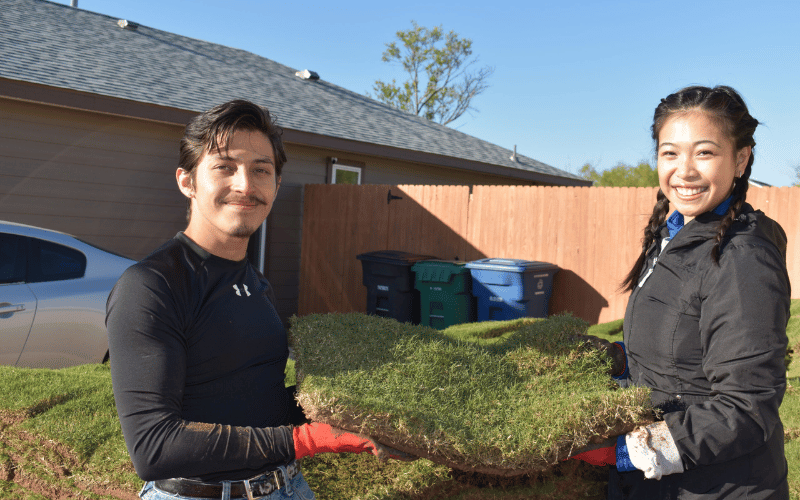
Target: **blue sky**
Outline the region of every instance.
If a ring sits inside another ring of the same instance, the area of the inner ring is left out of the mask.
[[[78,8],[127,19],[155,28],[252,52],[297,69],[313,69],[325,80],[362,94],[372,91],[374,80],[404,79],[401,68],[380,61],[385,44],[395,39],[396,31],[410,28],[412,20],[427,28],[439,25],[471,40],[480,65],[494,66],[489,89],[472,103],[478,110],[450,124],[463,132],[519,152],[553,166],[575,173],[586,162],[601,171],[622,162],[632,164],[654,158],[649,129],[654,108],[662,97],[688,84],[730,85],[742,93],[753,115],[762,122],[756,133],[757,145],[752,178],[777,186],[791,185],[800,155],[800,2],[793,0],[753,2],[736,0],[610,1],[496,1],[407,0],[403,2],[348,1],[184,0],[78,0]]]

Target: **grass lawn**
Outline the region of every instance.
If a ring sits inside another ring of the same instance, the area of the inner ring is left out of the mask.
[[[0,366],[0,499],[41,500],[58,498],[135,500],[141,481],[136,477],[126,452],[114,407],[108,365],[85,365],[61,370],[32,370]],[[411,463],[390,462],[379,463],[370,456],[320,455],[303,460],[304,472],[320,500],[353,499],[417,499],[440,498],[469,500],[546,498],[550,499],[603,498],[605,470],[575,461],[566,461],[548,474],[505,480],[452,472],[447,468],[422,459]],[[800,500],[800,358],[789,365],[790,386],[780,410],[786,431],[786,451],[792,500]],[[794,300],[788,333],[794,359],[800,357],[800,300]],[[589,333],[615,340],[620,340],[619,321],[592,327]]]

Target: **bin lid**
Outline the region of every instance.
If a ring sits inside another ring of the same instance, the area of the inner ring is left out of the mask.
[[[504,271],[519,272],[533,271],[556,270],[560,269],[555,264],[544,262],[523,260],[519,259],[487,258],[469,262],[465,265],[469,269],[474,269]]]
[[[417,274],[416,279],[420,282],[449,282],[452,276],[468,272],[465,261],[445,260],[432,259],[432,260],[419,261],[412,266],[412,270]]]
[[[427,260],[421,261],[415,264],[414,267],[433,267],[452,268],[456,270],[465,266],[466,266],[467,262],[458,260],[445,260],[434,258],[432,258]]]
[[[414,254],[401,251],[384,250],[386,251],[376,251],[359,254],[356,258],[363,261],[378,262],[399,265],[411,265],[418,261],[433,259],[437,259],[435,256]]]

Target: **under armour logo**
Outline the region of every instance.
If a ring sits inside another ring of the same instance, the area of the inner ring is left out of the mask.
[[[237,296],[241,296],[241,292],[238,287],[237,285],[233,285],[233,289],[234,289],[237,295]],[[243,284],[244,291],[248,297],[249,296],[251,295],[248,289],[247,285],[245,285]]]

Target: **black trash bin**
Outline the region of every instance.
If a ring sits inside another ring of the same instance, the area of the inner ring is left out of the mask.
[[[405,252],[388,250],[364,253],[356,256],[362,262],[363,282],[367,289],[367,313],[396,319],[401,322],[410,322],[418,325],[420,321],[419,291],[415,289],[415,277],[412,267],[414,263],[425,260],[437,258],[433,256],[412,254]]]

